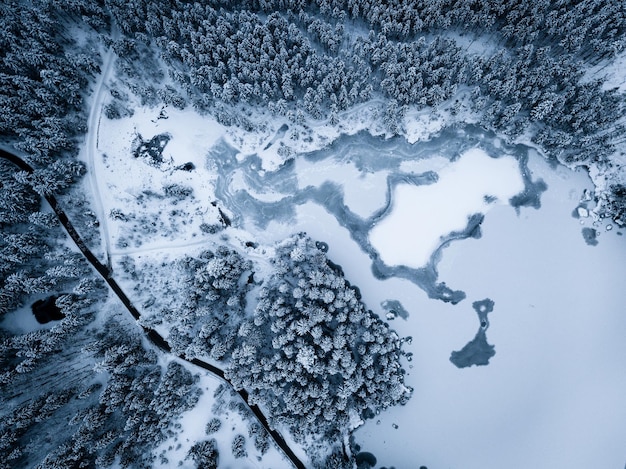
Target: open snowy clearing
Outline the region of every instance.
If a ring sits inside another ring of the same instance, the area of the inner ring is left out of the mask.
[[[147,248],[168,244],[181,245],[199,240],[203,235],[199,225],[219,223],[219,210],[210,203],[214,201],[213,175],[205,168],[205,156],[208,150],[223,133],[223,127],[211,120],[204,118],[191,110],[181,111],[169,108],[163,112],[156,109],[138,108],[134,116],[116,120],[103,118],[98,129],[98,154],[94,160],[101,188],[100,195],[110,230],[112,254],[123,254],[126,250],[140,247]],[[161,134],[169,134],[169,139],[162,147],[162,162],[157,164],[147,158],[133,156],[133,144],[139,135],[145,142]],[[182,168],[189,164],[194,165],[191,171]]]

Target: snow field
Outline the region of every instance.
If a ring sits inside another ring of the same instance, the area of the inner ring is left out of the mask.
[[[489,210],[491,203],[489,198],[495,198],[502,204],[525,188],[517,162],[513,157],[491,158],[481,149],[473,149],[466,152],[439,173],[439,180],[434,184],[422,186],[403,184],[397,186],[392,197],[393,201],[391,213],[381,219],[370,232],[370,241],[387,265],[404,265],[417,268],[424,266],[430,259],[432,253],[440,244],[444,236],[464,229],[470,216],[477,213],[484,213]]]
[[[125,250],[142,246],[146,248],[161,246],[165,244],[182,245],[196,241],[202,236],[199,226],[203,223],[214,224],[219,222],[218,210],[210,203],[214,201],[213,186],[213,175],[206,169],[205,157],[210,147],[223,135],[224,129],[214,121],[189,110],[182,111],[169,108],[165,109],[165,118],[159,118],[160,109],[136,108],[134,116],[111,121],[103,117],[99,130],[99,155],[95,159],[96,170],[102,189],[100,195],[110,230],[112,254],[123,254]],[[137,133],[147,140],[161,133],[168,133],[173,137],[164,147],[163,156],[164,162],[161,168],[153,167],[141,158],[133,158],[131,147]],[[173,198],[164,196],[164,188],[173,184],[193,189],[193,194],[181,202]],[[176,170],[175,168],[189,162],[196,166],[193,171]],[[111,219],[111,210],[119,211],[123,216]]]

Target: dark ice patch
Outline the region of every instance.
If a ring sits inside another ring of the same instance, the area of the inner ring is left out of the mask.
[[[495,354],[495,347],[487,342],[486,331],[489,326],[488,314],[493,311],[495,302],[488,298],[473,302],[472,306],[478,316],[480,326],[473,340],[468,343],[459,351],[453,351],[449,360],[459,368],[465,368],[473,365],[480,366],[488,365],[489,361]]]
[[[594,246],[598,245],[597,235],[597,231],[592,228],[586,227],[582,229],[582,235],[587,245]]]
[[[400,316],[402,319],[407,320],[409,315],[408,311],[404,308],[400,301],[396,300],[386,300],[381,303],[381,307],[385,310],[388,311],[388,315],[392,315],[393,317]]]
[[[484,214],[474,214],[468,218],[468,225],[466,229],[464,234],[469,238],[470,237],[476,239],[480,239],[482,236],[481,225],[484,220]]]
[[[474,339],[467,344],[459,351],[454,351],[451,353],[450,360],[453,364],[459,368],[469,367],[473,365],[480,366],[488,365],[490,360],[495,354],[495,347],[487,342],[486,334],[484,329],[480,328]]]
[[[472,306],[476,312],[479,318],[481,328],[486,330],[489,327],[488,314],[492,312],[495,304],[491,299],[487,298],[479,301],[472,302]]]
[[[586,204],[582,203],[581,203],[574,209],[572,213],[572,217],[576,219],[587,218],[589,215],[589,208]]]
[[[315,245],[318,249],[324,253],[328,253],[329,247],[328,243],[320,241],[316,241],[315,244]]]
[[[528,166],[528,151],[523,151],[517,154],[518,163],[524,184],[524,190],[520,193],[512,197],[508,202],[519,212],[520,207],[531,207],[537,209],[541,207],[541,194],[546,191],[548,187],[546,183],[541,179],[533,181],[531,176],[531,172]]]
[[[519,210],[520,207],[531,207],[537,209],[541,208],[541,194],[546,191],[548,186],[543,180],[540,179],[536,181],[525,181],[525,189],[520,193],[514,196],[510,200],[510,204],[515,208]]]

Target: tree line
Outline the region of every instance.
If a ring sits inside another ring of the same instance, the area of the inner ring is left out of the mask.
[[[607,63],[626,47],[626,12],[618,4],[597,0],[541,2],[474,0],[469,2],[454,0],[419,2],[378,2],[346,0],[288,1],[257,1],[190,3],[173,0],[147,1],[135,0],[131,4],[139,14],[130,19],[118,2],[108,3],[114,18],[130,40],[139,43],[154,43],[165,62],[170,76],[183,87],[193,105],[214,114],[225,124],[252,125],[236,111],[227,112],[223,109],[239,104],[267,106],[274,113],[290,116],[295,124],[303,124],[305,115],[337,123],[337,112],[380,95],[387,103],[382,120],[391,133],[402,133],[402,120],[409,106],[457,112],[460,103],[454,101],[462,90],[469,98],[470,108],[482,125],[514,139],[525,134],[545,150],[548,156],[570,165],[599,165],[611,171],[611,160],[625,128],[618,124],[624,110],[624,98],[614,90],[605,90],[600,79],[590,79],[583,74],[588,67]],[[606,192],[605,214],[620,219],[618,206],[626,206],[619,185]],[[470,52],[472,43],[485,44],[479,52]]]
[[[401,133],[406,106],[457,110],[453,101],[461,90],[470,91],[471,107],[484,126],[513,137],[526,134],[552,157],[566,163],[602,166],[611,173],[615,142],[621,141],[622,126],[617,124],[624,110],[623,97],[582,73],[590,66],[602,67],[625,48],[626,13],[619,3],[596,0],[570,0],[527,2],[516,0],[444,0],[421,2],[396,1],[383,4],[366,0],[318,0],[314,2],[265,0],[219,1],[189,3],[178,0],[55,0],[37,0],[27,3],[1,5],[0,42],[0,134],[26,153],[37,168],[48,172],[40,179],[53,180],[44,190],[58,191],[58,183],[78,168],[53,162],[76,153],[76,142],[86,130],[85,92],[100,67],[97,41],[79,46],[68,31],[76,27],[88,28],[92,39],[98,35],[118,53],[120,72],[144,77],[141,83],[128,79],[129,86],[148,106],[161,102],[183,108],[188,101],[205,112],[212,112],[226,124],[252,125],[240,113],[229,109],[238,104],[261,105],[303,124],[303,114],[337,123],[337,112],[379,96],[388,100],[383,120],[389,131]],[[625,203],[619,183],[605,190],[604,214],[620,219]],[[113,116],[131,113],[118,98],[108,109]],[[124,34],[114,41],[107,36],[112,24]],[[471,43],[486,44],[482,51],[470,53]],[[181,89],[163,84],[165,72]],[[167,66],[163,71],[153,51],[158,52]]]

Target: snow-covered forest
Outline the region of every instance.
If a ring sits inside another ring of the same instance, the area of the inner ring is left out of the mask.
[[[447,298],[432,291],[453,292],[437,276],[441,251],[456,239],[479,238],[483,213],[499,199],[492,192],[478,195],[480,214],[470,213],[466,226],[448,228],[413,266],[396,247],[397,267],[383,264],[382,247],[398,225],[388,225],[380,242],[368,234],[393,208],[392,193],[401,183],[423,187],[443,180],[439,165],[451,164],[478,142],[486,162],[506,148],[511,179],[524,186],[503,188],[502,204],[538,208],[547,185],[529,169],[525,149],[532,148],[553,168],[584,171],[594,185],[574,209],[577,219],[595,221],[582,230],[588,245],[594,244],[602,226],[610,237],[626,226],[626,10],[621,3],[602,0],[519,1],[515,0],[317,1],[15,0],[0,4],[0,434],[0,467],[337,467],[374,467],[376,461],[354,441],[354,431],[364,423],[415,398],[407,377],[411,355],[397,316],[408,316],[396,297],[379,307],[333,259],[333,242],[345,246],[337,228],[329,239],[314,239],[323,221],[293,222],[310,203],[325,209],[367,258],[374,278],[407,278],[433,298],[457,304],[465,294]],[[327,154],[350,147],[340,139],[361,132],[390,143],[375,162],[362,155],[330,161]],[[440,160],[410,154],[416,141]],[[446,148],[445,135],[470,142]],[[381,187],[387,203],[371,202]],[[349,183],[351,169],[360,174]]]

